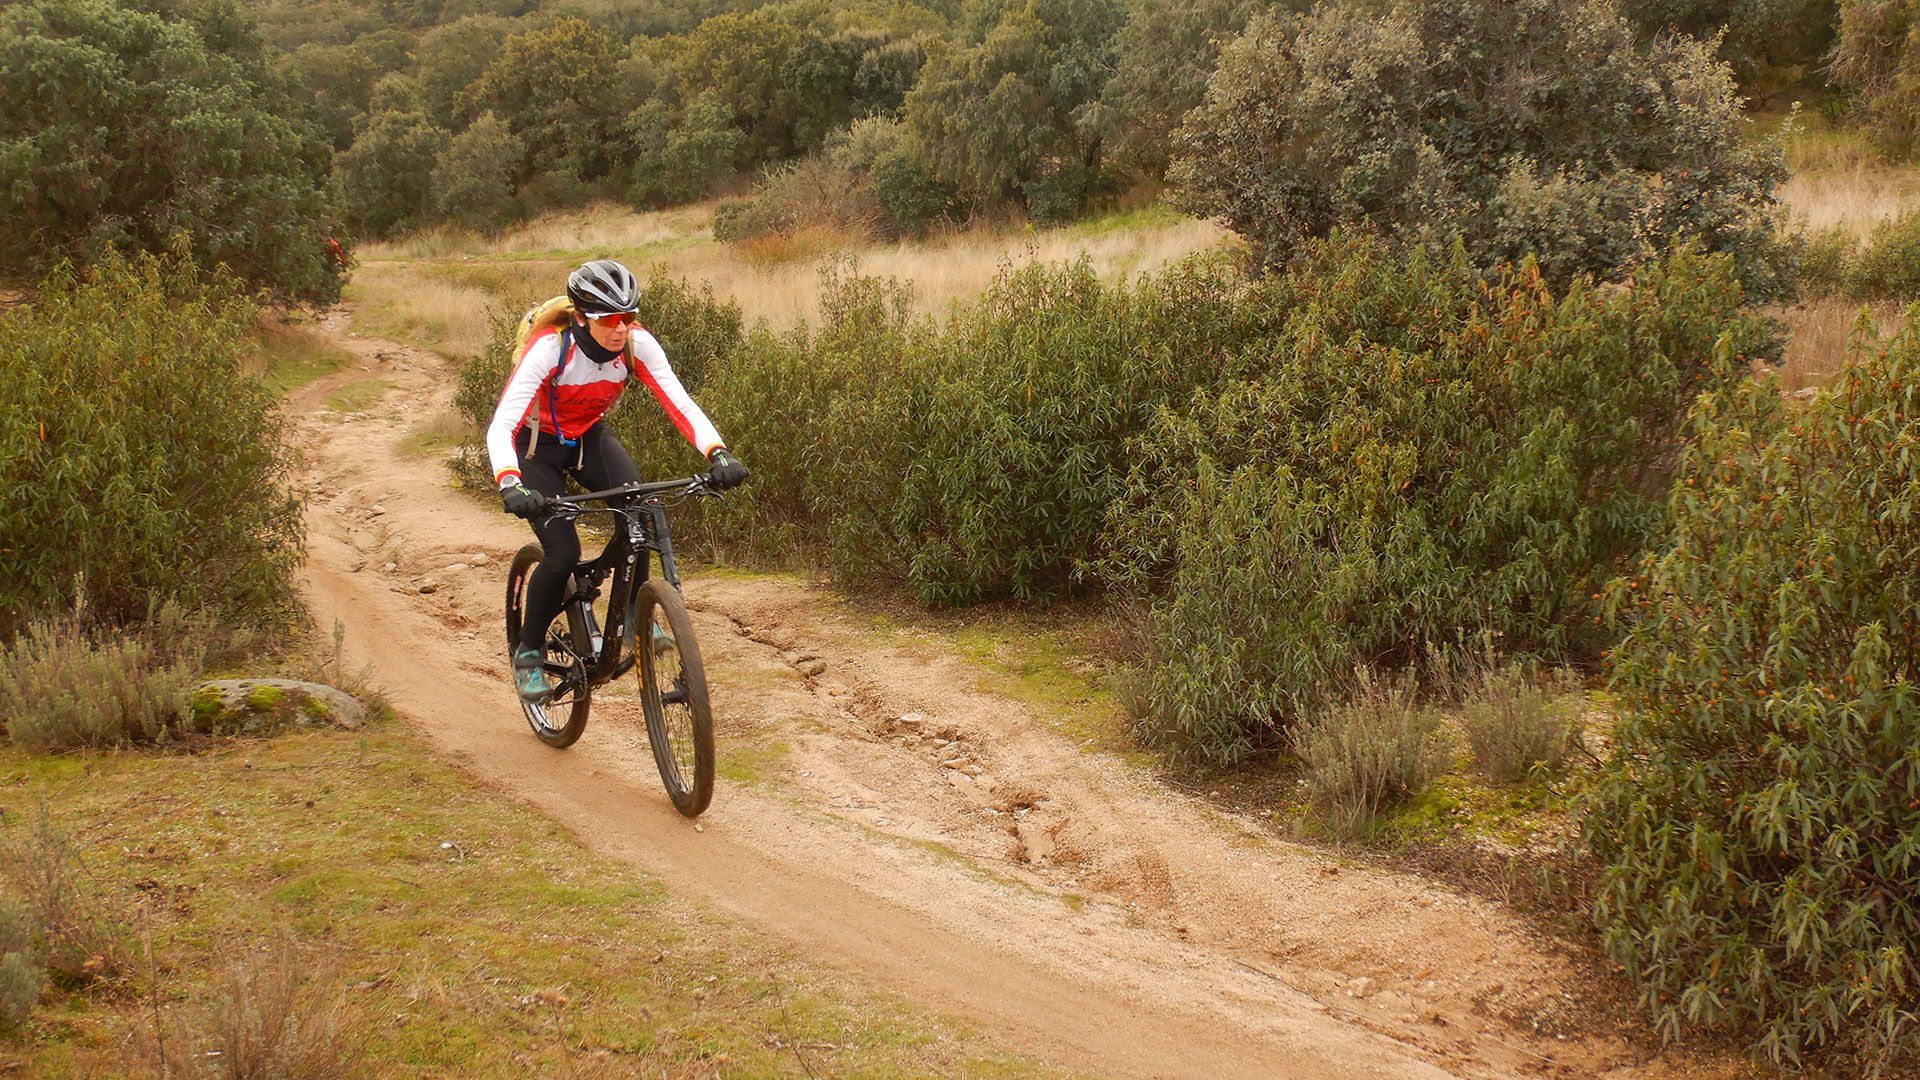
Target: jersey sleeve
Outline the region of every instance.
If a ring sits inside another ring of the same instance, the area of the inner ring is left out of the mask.
[[[557,369],[559,357],[559,334],[547,333],[536,337],[521,356],[504,387],[487,430],[486,441],[490,465],[497,485],[520,476],[518,456],[514,446],[514,432],[537,406],[536,396],[540,387]]]
[[[636,363],[635,376],[649,388],[678,430],[705,457],[724,443],[713,424],[687,392],[672,369],[662,348],[652,334],[643,330],[635,330],[630,336],[630,343]]]

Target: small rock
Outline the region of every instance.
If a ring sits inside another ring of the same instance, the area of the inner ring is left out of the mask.
[[[812,659],[799,665],[799,669],[803,675],[810,677],[816,677],[824,673],[829,665],[822,659]]]
[[[470,566],[484,566],[490,564],[492,560],[490,556],[484,553],[476,553],[469,557],[467,561]]]
[[[909,712],[896,718],[896,722],[903,725],[912,726],[917,726],[921,724],[925,721],[925,717],[921,714],[917,712]]]
[[[399,566],[397,562],[389,561],[383,565],[383,570],[388,573],[393,573],[399,571]]]
[[[369,508],[368,512],[369,516],[375,517],[383,515],[387,512],[383,505],[375,504]]]
[[[1362,976],[1349,981],[1344,987],[1349,997],[1364,998],[1370,997],[1377,992],[1378,988],[1376,981],[1371,978]]]
[[[437,591],[440,587],[438,582],[432,579],[428,579],[420,583],[417,588],[417,592],[422,595],[432,594]]]

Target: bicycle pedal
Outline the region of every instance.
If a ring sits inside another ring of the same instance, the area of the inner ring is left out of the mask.
[[[689,698],[684,682],[677,680],[672,689],[662,694],[661,698],[662,704],[685,704]]]

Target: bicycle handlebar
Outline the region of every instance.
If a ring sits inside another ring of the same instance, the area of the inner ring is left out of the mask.
[[[592,501],[603,501],[615,498],[642,498],[672,493],[690,496],[719,494],[709,487],[706,475],[702,474],[676,480],[649,482],[639,482],[601,491],[559,497],[558,501],[567,507],[576,507],[581,503]]]

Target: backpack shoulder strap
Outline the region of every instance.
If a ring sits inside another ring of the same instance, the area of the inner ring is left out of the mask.
[[[547,382],[548,412],[553,421],[556,435],[564,446],[575,446],[578,440],[567,438],[560,429],[557,408],[557,384],[568,362],[571,350],[571,318],[568,323],[560,328],[558,334],[559,354],[555,369]]]

